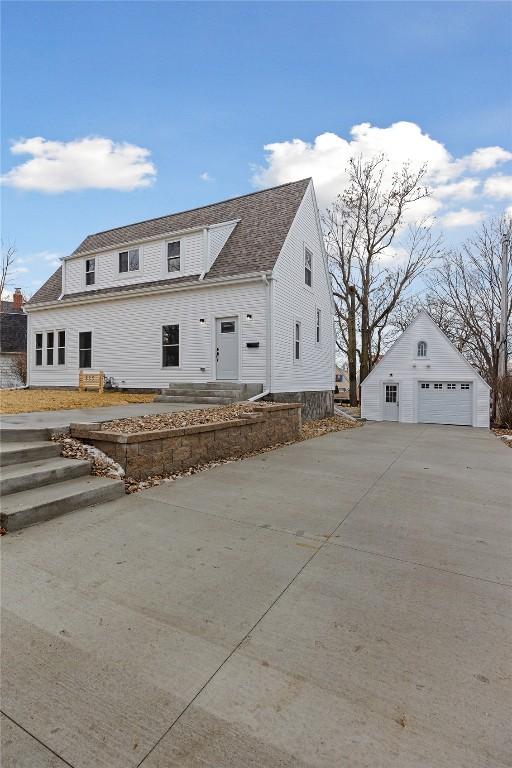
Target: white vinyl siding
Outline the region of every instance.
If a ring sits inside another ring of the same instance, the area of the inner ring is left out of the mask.
[[[381,420],[383,412],[383,382],[398,381],[400,388],[399,422],[417,423],[419,419],[419,399],[422,388],[420,384],[425,384],[425,390],[442,396],[446,394],[448,383],[457,383],[460,387],[469,386],[471,390],[472,404],[472,426],[489,427],[489,388],[476,372],[456,351],[445,336],[426,313],[421,313],[402,335],[361,385],[362,416],[370,420]],[[425,341],[427,345],[427,358],[420,359],[417,354],[419,341]],[[434,388],[435,383],[442,384],[442,388]]]
[[[267,347],[266,340],[266,289],[262,280],[231,286],[219,286],[134,297],[112,298],[80,305],[30,312],[28,316],[29,338],[35,339],[35,333],[45,332],[49,327],[66,330],[66,366],[35,367],[35,342],[32,343],[29,365],[29,383],[33,386],[77,386],[79,366],[79,332],[92,330],[92,365],[94,370],[102,370],[124,387],[156,389],[167,387],[170,381],[205,382],[215,380],[215,317],[238,317],[240,333],[240,381],[265,384]],[[162,367],[162,326],[180,324],[180,369]],[[259,342],[259,347],[247,348],[247,342]]]
[[[273,347],[271,392],[323,391],[334,389],[334,342],[330,283],[323,258],[321,238],[316,215],[311,185],[306,192],[274,268],[272,282],[272,335]],[[301,323],[301,358],[299,363],[291,353],[295,321]],[[306,244],[312,255],[312,287],[305,285],[304,249]],[[316,343],[317,311],[320,311],[320,333],[321,343]]]

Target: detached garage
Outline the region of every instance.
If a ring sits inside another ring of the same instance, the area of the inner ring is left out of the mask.
[[[361,387],[361,413],[364,418],[379,421],[386,420],[410,423],[425,423],[463,425],[489,428],[490,387],[454,346],[426,312],[422,310],[366,378]]]

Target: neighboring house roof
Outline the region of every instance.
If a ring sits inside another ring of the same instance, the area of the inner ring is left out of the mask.
[[[457,348],[444,332],[437,324],[426,310],[421,309],[418,313],[405,329],[399,336],[384,355],[381,355],[378,361],[366,378],[362,382],[361,386],[365,386],[384,361],[387,356],[415,324],[420,317],[427,317],[433,328],[438,333],[442,335],[452,348],[455,353],[478,378],[490,389],[489,385],[478,372]]]
[[[2,302],[2,310],[0,317],[0,352],[5,353],[26,352],[27,326],[27,315],[19,311],[4,311],[3,306],[12,302]]]
[[[223,277],[232,277],[258,271],[269,271],[273,269],[295,216],[311,179],[304,179],[199,208],[121,227],[87,236],[71,256],[84,255],[92,251],[108,251],[126,244],[185,230],[240,219],[205,277],[205,281]],[[190,275],[182,278],[173,278],[124,286],[102,288],[66,295],[62,300],[116,291],[126,292],[143,286],[175,284],[197,280],[199,276]],[[29,304],[59,300],[62,291],[61,268],[60,267],[33,296]]]

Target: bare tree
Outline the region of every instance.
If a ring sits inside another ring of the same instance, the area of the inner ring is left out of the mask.
[[[16,247],[12,244],[5,246],[2,242],[2,261],[0,279],[0,300],[3,299],[5,290],[10,284],[10,277],[16,257]]]
[[[356,345],[359,353],[361,383],[367,376],[386,344],[386,337],[390,316],[405,296],[412,283],[427,267],[434,256],[440,253],[440,239],[433,236],[430,227],[424,224],[406,226],[406,217],[414,203],[428,196],[428,191],[420,185],[426,171],[425,166],[415,171],[406,163],[398,173],[390,174],[388,163],[383,155],[372,159],[352,158],[348,166],[349,182],[347,188],[334,202],[324,216],[324,222],[338,323],[338,348],[348,356],[349,372],[356,369]],[[393,250],[398,250],[401,258],[388,258]],[[357,312],[357,329],[354,331],[353,314]],[[351,301],[352,285],[356,302]]]

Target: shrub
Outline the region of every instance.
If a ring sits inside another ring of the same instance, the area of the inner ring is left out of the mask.
[[[510,375],[498,378],[495,383],[496,411],[496,421],[497,425],[503,428],[512,428],[512,375]]]
[[[26,384],[27,378],[27,356],[26,352],[19,352],[12,355],[11,368],[15,374],[21,381],[24,384]]]

